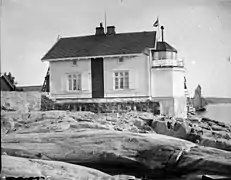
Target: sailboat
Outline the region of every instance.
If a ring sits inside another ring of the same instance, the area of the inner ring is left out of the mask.
[[[206,109],[206,105],[208,104],[205,99],[201,96],[201,87],[202,86],[198,85],[195,91],[195,94],[193,100],[193,106],[195,109],[195,111],[205,111]]]

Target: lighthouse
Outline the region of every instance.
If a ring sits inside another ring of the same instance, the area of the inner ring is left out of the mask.
[[[177,54],[177,50],[171,45],[164,41],[164,28],[165,27],[161,26],[161,31],[162,37],[161,41],[156,41],[156,47],[152,51],[151,59],[152,64],[151,71],[151,93],[152,99],[156,100],[156,101],[160,102],[160,114],[167,115],[173,117],[178,117],[187,118],[187,108],[185,92],[184,85],[185,69],[183,61],[178,59]]]

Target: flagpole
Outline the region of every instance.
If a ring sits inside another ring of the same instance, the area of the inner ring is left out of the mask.
[[[105,21],[104,25],[105,23],[105,35],[106,33],[107,28],[106,21],[106,9],[105,12],[104,17]]]
[[[157,26],[158,30],[158,36],[157,41],[161,40],[160,39],[160,27],[159,23],[160,25],[159,20],[159,14],[158,17],[158,28]]]
[[[0,24],[2,24],[2,18],[1,20],[2,17],[3,12],[2,14],[3,8],[3,6],[2,8],[3,4],[3,2],[4,1],[0,0]],[[2,59],[2,57],[1,59],[2,55],[1,53],[2,53],[1,49],[2,49],[1,47],[0,50],[0,63]],[[2,46],[2,42],[1,44],[2,41],[0,39],[0,47]],[[0,30],[0,35],[2,32],[1,31],[1,27]],[[1,72],[1,71],[0,70],[0,72]]]

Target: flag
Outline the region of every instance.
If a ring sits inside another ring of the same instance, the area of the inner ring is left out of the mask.
[[[159,19],[157,17],[157,19],[153,25],[154,27],[158,27],[159,25]]]
[[[159,23],[159,16],[158,16],[154,24],[152,25],[156,28],[157,26],[155,39],[154,46],[155,49],[157,45],[157,40],[158,42],[160,38],[160,34],[159,30],[160,32]]]

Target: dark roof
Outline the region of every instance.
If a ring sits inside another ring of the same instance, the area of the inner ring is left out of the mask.
[[[17,86],[18,91],[19,90],[26,91],[41,91],[42,90],[42,86],[40,85],[36,86]]]
[[[62,38],[54,45],[42,59],[43,60],[48,59],[67,58],[76,57],[99,56],[109,55],[124,54],[131,54],[142,53],[146,48],[150,48],[154,47],[155,37],[155,31],[148,32],[141,32],[127,33],[123,33],[112,35],[96,35],[76,37]]]
[[[164,51],[177,52],[177,50],[173,47],[167,43],[165,42],[159,41],[158,40],[157,45],[156,51]]]
[[[3,74],[2,76],[1,74],[1,78],[5,80],[6,83],[10,86],[11,90],[14,90],[16,88],[14,84],[12,84],[10,80],[9,81],[8,77]]]

